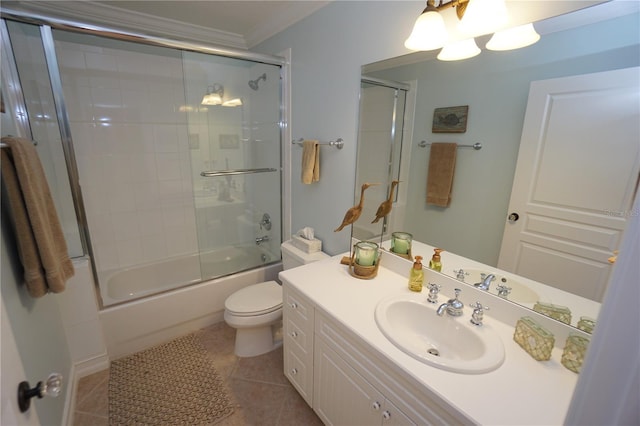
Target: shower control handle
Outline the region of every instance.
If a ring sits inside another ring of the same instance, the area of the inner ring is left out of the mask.
[[[261,231],[264,227],[267,231],[270,231],[272,227],[272,224],[270,216],[268,213],[264,213],[260,222],[259,223]]]

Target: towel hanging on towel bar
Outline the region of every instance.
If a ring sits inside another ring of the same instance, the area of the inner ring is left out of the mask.
[[[74,275],[74,267],[69,257],[65,239],[45,175],[44,170],[32,141],[16,137],[3,137],[2,142],[6,148],[0,151],[1,169],[6,191],[7,198],[16,235],[19,257],[24,269],[24,280],[29,294],[33,297],[42,297],[48,292],[59,293],[65,289],[66,281]]]

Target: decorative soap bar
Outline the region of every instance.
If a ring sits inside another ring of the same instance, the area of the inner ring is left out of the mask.
[[[558,305],[537,301],[533,308],[534,311],[550,317],[566,324],[571,324],[571,312],[569,308],[565,306]]]
[[[590,339],[571,333],[567,339],[561,359],[561,364],[568,369],[576,373],[580,372],[587,350]]]
[[[520,346],[536,360],[541,361],[550,359],[555,340],[554,335],[538,324],[531,317],[522,317],[517,322],[513,338]]]

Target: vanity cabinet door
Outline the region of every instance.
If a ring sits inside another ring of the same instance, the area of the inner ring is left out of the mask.
[[[283,284],[283,337],[284,371],[285,375],[309,405],[312,406],[313,396],[313,347],[314,315],[313,305],[305,298],[287,286]]]
[[[352,368],[334,351],[319,338],[315,343],[314,366],[315,375],[313,408],[326,425],[410,425],[414,424],[399,410],[385,399],[383,395]]]

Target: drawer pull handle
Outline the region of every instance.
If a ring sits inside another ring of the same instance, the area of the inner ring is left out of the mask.
[[[293,368],[291,371],[292,376],[293,375],[297,375],[298,371],[297,368]]]
[[[387,420],[391,418],[391,413],[387,410],[385,410],[382,415],[385,420]]]
[[[378,410],[381,408],[381,404],[377,401],[376,401],[372,404],[372,408],[377,411]]]
[[[295,339],[299,336],[298,335],[297,331],[294,331],[290,333],[291,337]]]

